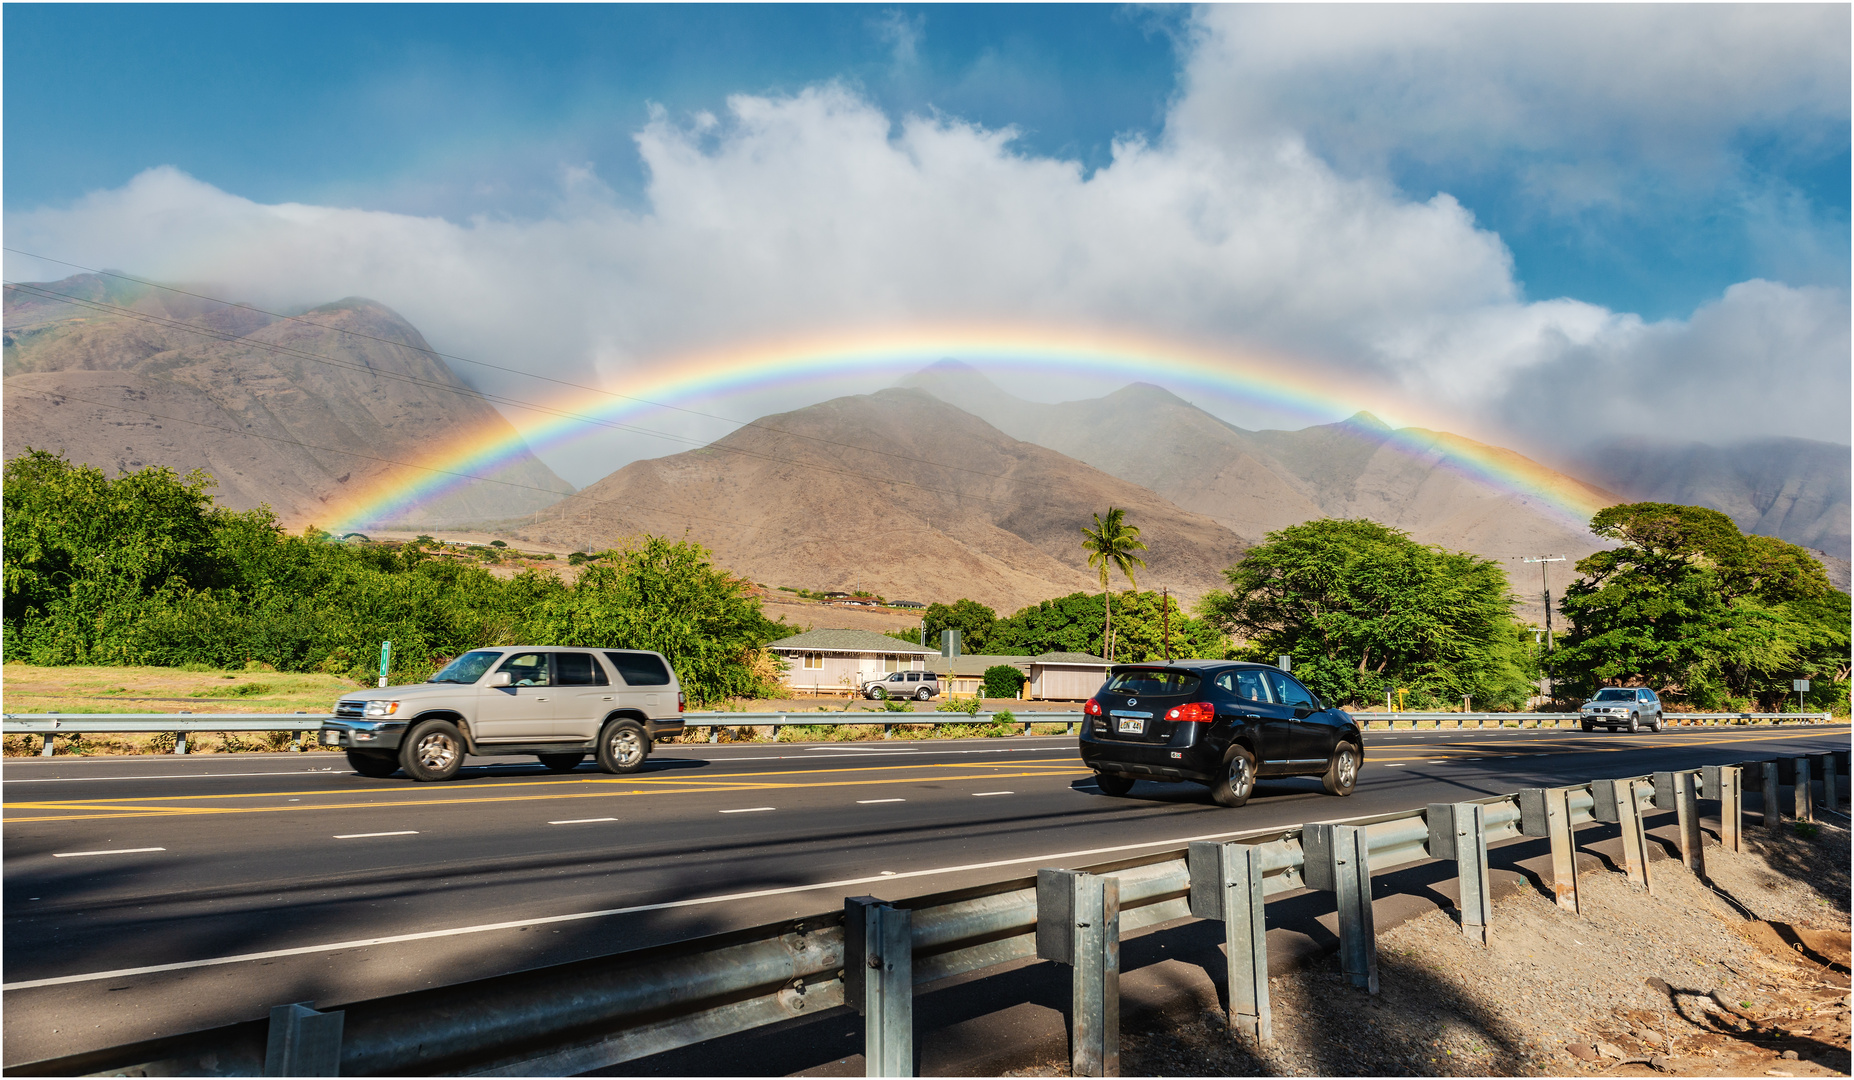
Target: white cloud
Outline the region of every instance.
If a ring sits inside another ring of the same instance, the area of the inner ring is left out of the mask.
[[[1745,282],[1685,322],[1652,323],[1574,300],[1525,303],[1506,246],[1447,194],[1413,202],[1378,180],[1335,171],[1289,123],[1261,124],[1271,97],[1233,104],[1227,88],[1296,68],[1255,43],[1295,37],[1339,67],[1379,36],[1396,39],[1397,19],[1367,9],[1351,33],[1322,42],[1309,23],[1347,20],[1325,8],[1208,13],[1185,93],[1161,139],[1117,144],[1112,163],[1086,178],[1078,164],[1018,153],[1012,135],[941,117],[891,118],[842,86],[818,86],[791,97],[734,97],[726,116],[679,123],[659,111],[636,138],[651,179],[643,211],[626,210],[587,167],[562,165],[559,203],[544,219],[443,219],[299,204],[259,205],[164,168],[66,207],[8,214],[9,245],[163,279],[217,282],[232,296],[276,305],[366,294],[402,310],[439,348],[573,379],[607,378],[649,370],[693,349],[892,324],[983,319],[1118,326],[1195,340],[1264,346],[1320,361],[1339,379],[1386,380],[1443,409],[1457,431],[1496,441],[1577,437],[1612,419],[1590,396],[1606,386],[1655,395],[1714,437],[1762,431],[1778,383],[1824,387],[1785,430],[1845,442],[1849,428],[1846,292]],[[1736,75],[1759,94],[1731,106],[1744,116],[1823,106],[1805,72],[1786,91],[1763,66]],[[577,483],[602,474],[628,457],[676,449],[643,440],[606,439],[581,460],[555,463]],[[1464,45],[1489,24],[1479,9],[1451,10],[1462,86],[1515,49],[1484,58]],[[1541,105],[1522,98],[1481,104],[1476,131],[1541,124]],[[1641,117],[1697,116],[1732,96],[1689,88]],[[808,388],[730,408],[787,409],[830,389]],[[1655,20],[1643,14],[1596,53],[1639,45]],[[534,386],[464,370],[465,376],[526,397]],[[56,276],[40,265],[7,256],[11,278]],[[1626,95],[1639,71],[1576,94]],[[1581,121],[1527,136],[1563,144]],[[1709,63],[1711,37],[1679,46]],[[1434,103],[1416,102],[1409,123],[1420,125]],[[1565,81],[1599,76],[1594,58]],[[1394,101],[1364,111],[1399,116]]]

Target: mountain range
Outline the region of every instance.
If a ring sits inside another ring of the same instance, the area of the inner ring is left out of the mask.
[[[4,454],[10,459],[28,447],[58,452],[111,473],[153,465],[211,472],[221,504],[240,510],[268,503],[288,525],[331,524],[332,513],[360,494],[425,476],[410,465],[431,447],[466,431],[512,437],[513,429],[494,407],[459,377],[411,324],[383,305],[356,297],[284,317],[99,275],[82,275],[57,282],[7,286],[4,309]],[[417,525],[504,518],[533,512],[575,489],[525,451],[494,477],[505,482],[474,484],[423,507],[406,523]]]
[[[1223,583],[1222,570],[1271,531],[1321,516],[1368,518],[1405,530],[1419,541],[1474,552],[1506,566],[1530,618],[1542,617],[1537,572],[1518,560],[1551,553],[1575,561],[1603,544],[1583,526],[1597,506],[1650,499],[1716,507],[1750,530],[1825,549],[1831,577],[1847,588],[1849,448],[1777,438],[1728,449],[1622,442],[1586,451],[1567,474],[1511,451],[1438,431],[1389,427],[1367,413],[1296,431],[1250,431],[1225,422],[1156,385],[1134,384],[1100,398],[1049,404],[1013,397],[967,364],[945,360],[877,393],[840,398],[754,421],[703,449],[627,464],[580,493],[523,451],[489,483],[470,484],[405,516],[419,529],[477,523],[509,536],[597,549],[642,532],[687,536],[712,548],[721,564],[759,583],[818,589],[866,589],[898,600],[978,599],[1001,611],[1100,584],[1080,545],[1080,528],[1109,506],[1123,507],[1148,544],[1141,587],[1167,587],[1188,602]],[[514,430],[402,317],[375,302],[352,298],[285,317],[88,274],[48,285],[8,286],[5,311],[5,454],[46,448],[112,471],[157,464],[214,473],[221,502],[240,509],[268,502],[291,525],[323,522],[356,491],[411,480],[421,451],[463,438],[510,439]],[[1552,572],[1554,593],[1569,580],[1568,565]]]

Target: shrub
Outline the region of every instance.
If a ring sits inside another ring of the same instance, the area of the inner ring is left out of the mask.
[[[1027,680],[1027,675],[1016,666],[1005,664],[988,667],[983,674],[983,696],[990,698],[1014,698],[1018,696],[1022,686]]]

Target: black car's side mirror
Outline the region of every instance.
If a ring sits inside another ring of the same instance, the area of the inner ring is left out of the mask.
[[[1305,719],[1311,716],[1315,709],[1309,704],[1303,704],[1294,706],[1293,716],[1297,719]]]

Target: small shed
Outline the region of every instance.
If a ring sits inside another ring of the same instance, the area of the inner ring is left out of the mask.
[[[1060,700],[1081,701],[1091,698],[1104,684],[1111,664],[1104,658],[1083,653],[1051,652],[1028,659],[1029,681],[1026,685],[1027,696],[1034,700]]]

